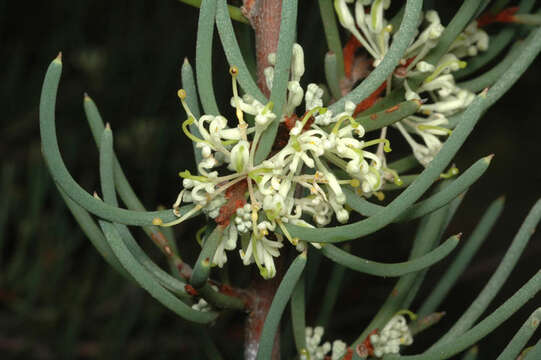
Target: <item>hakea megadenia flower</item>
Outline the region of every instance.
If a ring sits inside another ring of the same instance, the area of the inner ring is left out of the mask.
[[[239,97],[236,79],[238,69],[231,67],[233,94],[231,104],[236,110],[236,120],[233,126],[221,115],[204,115],[196,119],[185,101],[186,93],[181,89],[178,94],[189,117],[181,127],[201,152],[202,158],[197,167],[199,175],[193,175],[188,171],[181,172],[183,187],[173,207],[180,218],[166,225],[178,224],[200,210],[222,227],[223,234],[212,260],[212,264],[222,267],[227,260],[227,252],[238,248],[244,265],[255,263],[264,278],[272,278],[276,273],[274,258],[278,257],[286,239],[300,251],[305,249],[306,243],[290,236],[284,223],[310,227],[328,225],[334,217],[343,224],[349,220],[349,210],[344,207],[346,199],[341,186],[351,186],[364,196],[379,195],[385,179],[396,179],[396,172],[386,168],[380,156],[370,152],[368,148],[380,144],[386,151],[390,151],[389,141],[380,139],[365,141],[363,128],[352,116],[356,104],[347,103],[343,112],[335,114],[323,107],[323,90],[315,84],[309,84],[305,91],[299,83],[304,71],[304,56],[302,47],[296,43],[293,48],[290,79],[284,113],[281,119],[276,119],[272,103],[262,104],[249,94]],[[254,163],[255,150],[263,132],[272,121],[280,121],[280,130],[270,157],[259,164]],[[196,206],[182,217],[178,211],[179,205],[192,203]],[[270,66],[265,72],[268,86],[272,86],[274,68]],[[330,166],[340,167],[344,175],[340,178],[331,171]],[[255,119],[251,125],[243,119],[248,113]],[[279,227],[284,236],[273,232]],[[274,64],[274,54],[269,57],[270,64]],[[190,127],[197,129],[198,134],[190,132]],[[304,109],[298,110],[304,99]]]
[[[337,360],[343,359],[347,351],[347,347],[346,343],[340,340],[334,340],[331,346],[330,342],[321,343],[324,332],[324,327],[318,326],[314,328],[310,327],[306,327],[305,332],[306,348],[299,356],[301,360],[322,360],[326,359]],[[331,353],[329,358],[328,352]]]
[[[413,344],[413,338],[404,315],[398,314],[391,318],[381,331],[377,331],[369,336],[370,343],[373,355],[379,358],[389,354],[398,354],[400,350],[400,346],[405,346]]]
[[[473,100],[475,96],[472,92],[456,86],[452,73],[468,65],[462,58],[474,56],[488,48],[489,37],[486,32],[479,28],[474,20],[453,43],[447,53],[434,65],[424,61],[425,56],[437,45],[444,28],[436,11],[428,10],[420,21],[418,35],[408,47],[394,72],[393,77],[383,84],[377,91],[391,90],[397,84],[406,88],[405,96],[407,100],[420,99],[422,94],[429,96],[419,110],[419,114],[410,116],[394,125],[406,139],[419,162],[425,166],[430,162],[442,147],[442,142],[439,137],[451,133],[446,127],[448,123],[447,117],[465,109]],[[371,66],[375,68],[380,64],[389,49],[393,34],[393,27],[384,15],[390,4],[391,0],[334,0],[335,9],[341,25],[351,33],[357,47],[362,47],[373,60]],[[408,79],[422,75],[425,79],[415,91],[409,87]],[[422,139],[423,144],[419,143],[411,136],[412,134]],[[353,7],[348,6],[354,3]]]

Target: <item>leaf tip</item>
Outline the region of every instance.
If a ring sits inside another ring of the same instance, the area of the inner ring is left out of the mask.
[[[56,62],[62,64],[62,52],[60,51],[54,60],[54,62]]]
[[[490,164],[495,155],[496,154],[491,154],[489,155],[485,157],[484,156],[484,161],[488,164]]]

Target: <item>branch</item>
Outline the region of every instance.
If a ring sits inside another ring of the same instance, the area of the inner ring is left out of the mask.
[[[243,15],[248,19],[255,32],[257,71],[257,78],[258,85],[262,92],[268,97],[270,96],[270,89],[267,88],[264,75],[264,69],[269,66],[268,57],[269,53],[276,53],[278,42],[280,29],[281,15],[281,10],[282,2],[279,0],[244,0],[244,5],[242,8]]]

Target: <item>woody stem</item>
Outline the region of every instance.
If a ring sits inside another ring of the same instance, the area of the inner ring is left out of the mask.
[[[262,92],[269,98],[271,90],[267,88],[264,73],[264,69],[269,66],[268,55],[277,51],[280,27],[282,0],[244,0],[243,13],[249,20],[255,32],[257,71],[257,83]],[[274,279],[266,280],[262,279],[258,272],[254,271],[250,288],[252,299],[249,303],[249,313],[245,328],[245,349],[244,354],[246,360],[256,359],[262,328],[280,280],[279,274]],[[276,360],[280,359],[279,348],[279,333],[277,333],[271,359]],[[277,267],[278,273],[280,273],[281,267],[278,262]]]
[[[257,69],[257,81],[259,88],[268,98],[271,90],[267,88],[264,73],[264,69],[270,65],[268,61],[268,54],[276,52],[278,43],[281,18],[281,12],[282,0],[244,0],[243,13],[249,20],[254,30],[255,34]]]

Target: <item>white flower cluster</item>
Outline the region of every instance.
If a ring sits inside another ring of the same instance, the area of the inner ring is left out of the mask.
[[[413,338],[407,324],[405,317],[401,315],[395,315],[378,334],[372,334],[369,339],[374,350],[374,355],[377,357],[381,357],[387,354],[398,354],[400,349],[400,345],[409,345],[413,343]]]
[[[394,74],[396,78],[403,79],[403,85],[406,90],[405,98],[409,100],[421,98],[420,93],[427,93],[431,99],[419,108],[420,116],[410,116],[395,125],[408,142],[419,162],[426,166],[440,150],[442,143],[438,136],[449,135],[450,131],[445,127],[448,123],[447,117],[465,109],[473,100],[475,95],[469,91],[456,86],[452,73],[468,65],[461,58],[477,55],[479,51],[485,51],[488,47],[489,38],[486,32],[477,27],[477,22],[473,21],[450,47],[448,54],[444,55],[436,65],[424,61],[425,56],[437,45],[444,28],[436,11],[430,10],[425,13],[424,20],[418,25],[425,27],[407,49]],[[353,35],[374,60],[372,66],[377,67],[388,51],[394,27],[384,18],[384,11],[389,8],[391,0],[334,0],[335,8],[341,25]],[[409,87],[408,78],[425,75],[427,79],[414,91]],[[410,134],[418,136],[423,140],[424,144],[417,143]],[[353,14],[348,4],[355,3]]]
[[[364,129],[352,116],[356,104],[347,103],[343,112],[335,114],[323,107],[323,90],[315,84],[309,84],[305,91],[299,84],[304,71],[304,54],[301,45],[295,44],[292,51],[291,72],[284,114],[280,121],[286,135],[280,148],[274,150],[270,157],[259,164],[254,163],[255,152],[263,132],[272,121],[277,121],[272,103],[263,104],[250,95],[239,96],[236,82],[237,68],[231,67],[233,94],[231,104],[236,110],[237,124],[231,127],[223,116],[204,115],[196,120],[185,101],[185,91],[179,90],[179,97],[189,117],[181,128],[201,151],[203,159],[198,165],[198,176],[186,171],[179,173],[183,179],[183,188],[173,206],[180,219],[166,225],[179,223],[201,209],[222,228],[223,234],[212,262],[220,267],[227,261],[227,252],[237,248],[237,238],[242,239],[239,252],[245,266],[255,262],[264,278],[272,278],[276,273],[274,258],[279,256],[284,239],[281,235],[269,236],[278,226],[288,240],[302,252],[306,247],[305,243],[290,236],[284,224],[289,223],[304,226],[326,226],[335,217],[342,224],[349,220],[349,212],[344,206],[346,199],[341,186],[352,186],[367,197],[379,191],[389,173],[379,156],[368,151],[367,147],[384,143],[386,151],[390,150],[388,140],[363,141]],[[178,210],[182,203],[192,203],[196,205],[190,212],[181,216]],[[275,69],[271,66],[265,70],[268,87],[272,86]],[[342,169],[345,175],[340,179],[329,169],[331,165]],[[254,125],[249,125],[244,119],[245,114],[254,115]],[[296,112],[304,99],[305,106],[300,117]],[[275,56],[271,54],[268,61],[273,65]],[[218,174],[227,168],[228,174]]]
[[[300,360],[324,360],[329,352],[331,352],[331,360],[341,360],[346,353],[346,343],[340,340],[334,340],[331,347],[331,342],[326,342],[320,345],[322,337],[324,333],[324,328],[320,326],[314,328],[306,327],[306,350],[308,354],[300,354]]]

